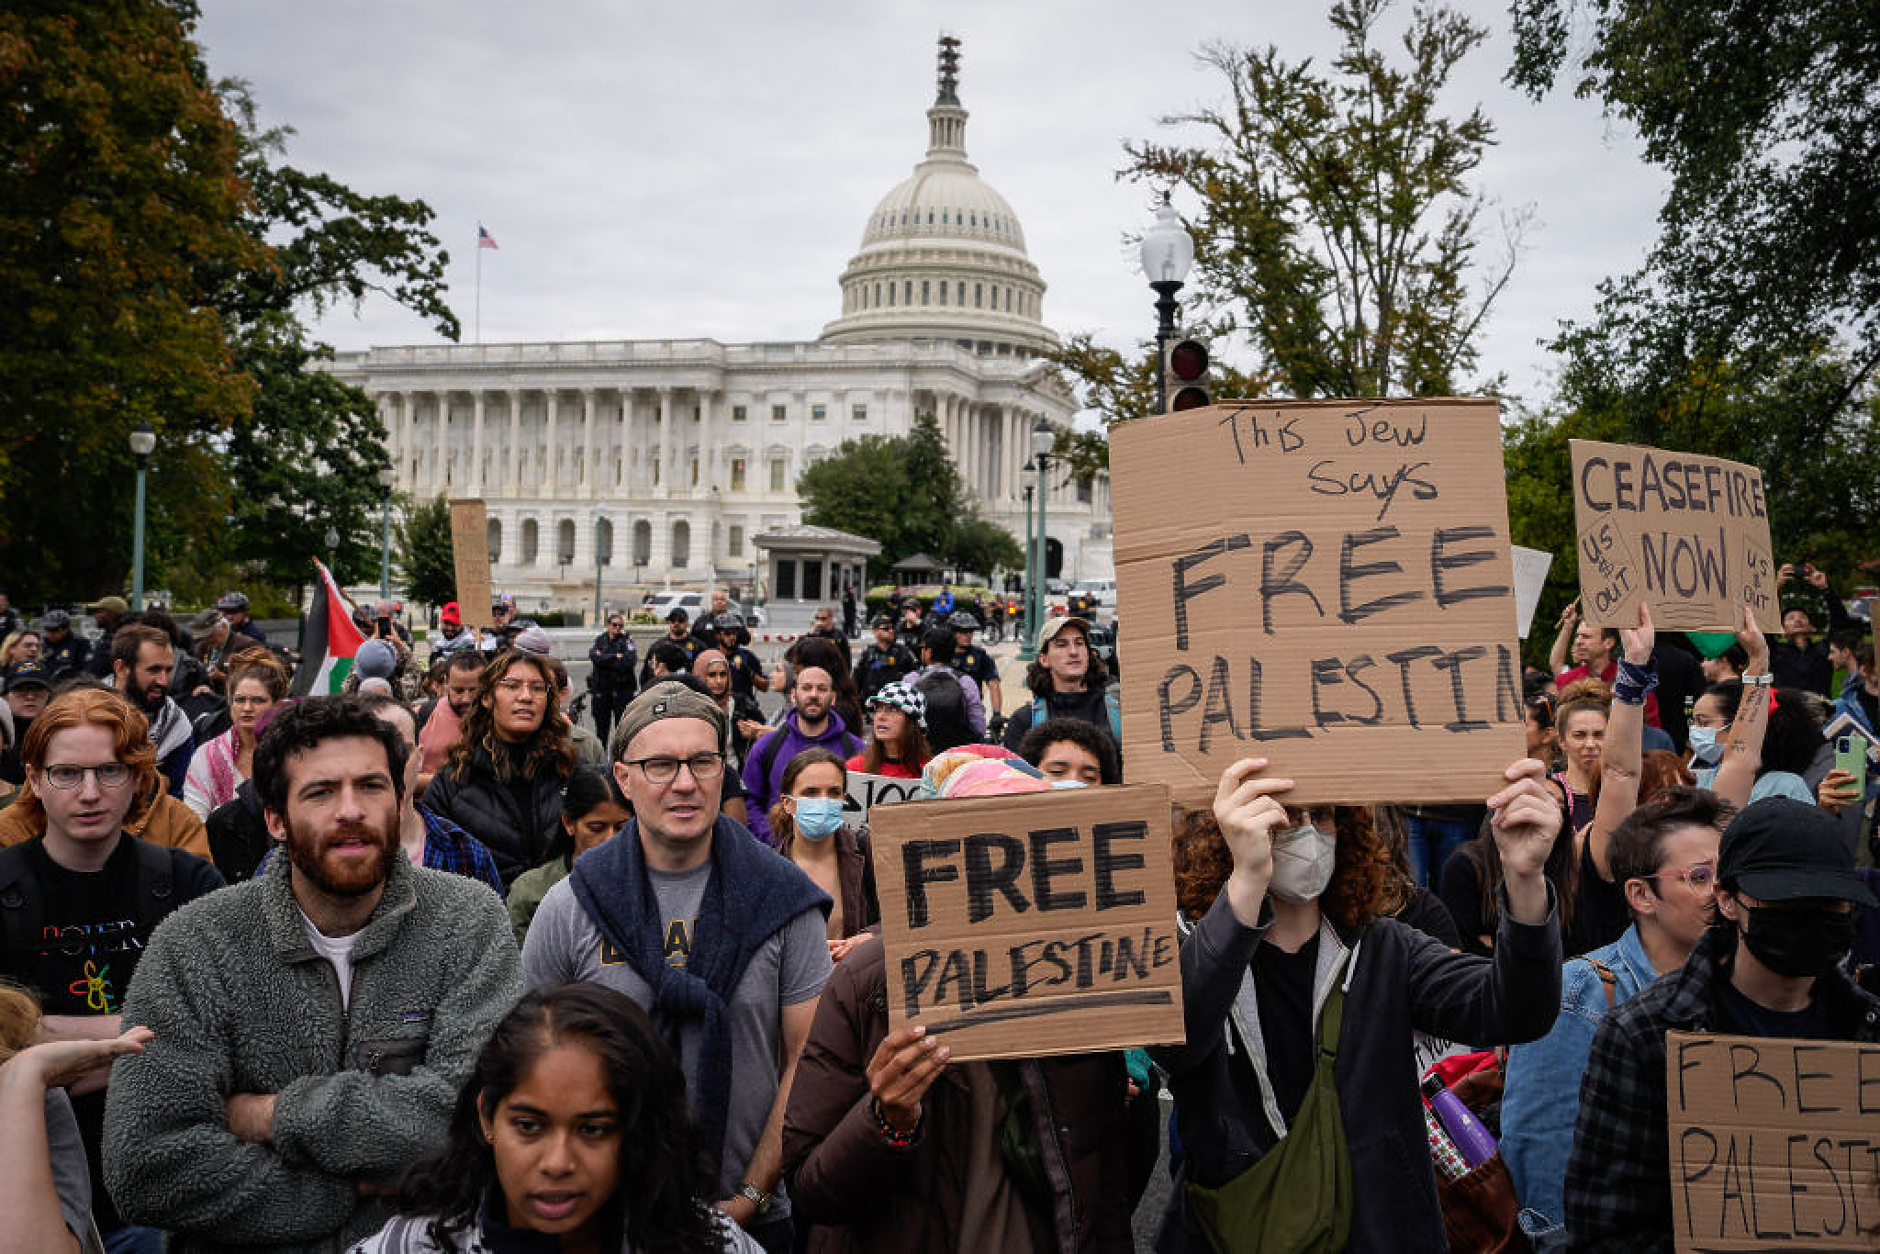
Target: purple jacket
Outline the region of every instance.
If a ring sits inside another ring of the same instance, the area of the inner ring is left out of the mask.
[[[774,844],[768,821],[768,811],[781,794],[781,779],[791,759],[807,748],[819,746],[829,749],[845,761],[864,749],[863,742],[848,731],[842,717],[832,709],[828,715],[827,725],[819,736],[811,737],[799,729],[797,712],[791,709],[782,724],[752,745],[746,755],[742,775],[745,788],[750,831],[768,844]]]

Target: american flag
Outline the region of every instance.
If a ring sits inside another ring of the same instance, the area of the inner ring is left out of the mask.
[[[478,248],[483,249],[497,250],[499,246],[491,234],[479,223],[478,230]]]

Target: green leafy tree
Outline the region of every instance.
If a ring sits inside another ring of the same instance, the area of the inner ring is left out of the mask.
[[[1343,41],[1326,74],[1277,50],[1210,45],[1200,54],[1228,86],[1227,102],[1164,119],[1165,124],[1200,134],[1194,142],[1129,144],[1126,177],[1185,186],[1200,203],[1188,225],[1197,247],[1191,282],[1208,332],[1251,341],[1263,385],[1294,397],[1454,394],[1475,387],[1479,331],[1511,274],[1521,215],[1503,220],[1511,241],[1507,255],[1478,275],[1484,197],[1470,182],[1495,131],[1479,107],[1456,119],[1445,115],[1441,103],[1457,65],[1483,41],[1485,30],[1457,12],[1438,6],[1414,9],[1396,59],[1381,44],[1379,23],[1391,0],[1335,0],[1328,19]]]
[[[396,529],[395,561],[407,598],[430,605],[439,605],[454,600],[456,593],[454,558],[449,504],[442,494],[430,501],[416,505],[406,511]]]
[[[1024,548],[1007,530],[988,519],[975,517],[958,524],[946,539],[944,551],[938,554],[957,569],[988,576],[995,570],[1020,570],[1025,566]]]

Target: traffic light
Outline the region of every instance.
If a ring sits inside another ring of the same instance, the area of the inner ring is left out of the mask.
[[[1211,404],[1209,388],[1210,353],[1205,343],[1194,338],[1184,338],[1169,345],[1164,361],[1168,412],[1176,412],[1205,407]]]

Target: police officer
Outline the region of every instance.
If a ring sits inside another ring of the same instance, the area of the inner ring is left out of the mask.
[[[596,637],[588,653],[591,666],[587,682],[592,695],[591,706],[596,733],[602,744],[606,744],[615,719],[632,699],[637,691],[636,669],[637,652],[631,637],[624,632],[624,617],[616,611],[607,616],[603,633]]]
[[[914,653],[898,639],[893,618],[885,613],[873,619],[874,643],[863,651],[862,656],[856,661],[853,674],[864,706],[871,697],[888,683],[902,678],[918,668],[919,663]]]
[[[956,672],[975,680],[982,694],[989,722],[1002,713],[1002,694],[996,666],[987,652],[972,642],[972,635],[980,625],[973,615],[963,610],[955,610],[946,621],[954,633],[955,651],[948,664]]]
[[[734,611],[728,611],[716,616],[711,622],[716,638],[715,647],[723,653],[731,669],[733,698],[754,698],[755,690],[769,691],[769,681],[756,654],[742,645],[741,640],[749,638],[742,615]]]
[[[55,682],[68,673],[80,673],[86,670],[89,657],[89,646],[86,640],[70,629],[70,614],[64,609],[54,609],[47,612],[42,621],[42,643],[40,660],[44,663],[50,676]]]

